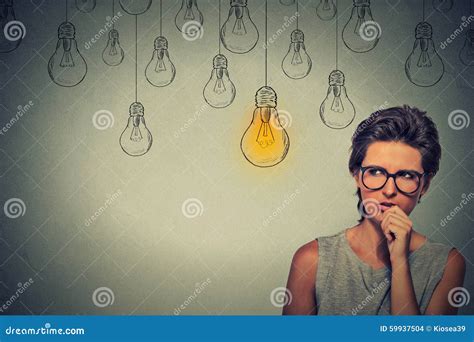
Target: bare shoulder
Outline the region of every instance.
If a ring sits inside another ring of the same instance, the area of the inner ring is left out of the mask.
[[[465,259],[461,253],[456,249],[452,248],[449,253],[442,277],[441,281],[437,285],[434,291],[427,308],[425,314],[430,315],[456,315],[458,308],[457,306],[453,306],[449,299],[452,298],[450,294],[452,290],[463,286],[466,268]]]
[[[318,253],[318,242],[314,240],[300,246],[294,254],[287,283],[287,289],[292,295],[292,300],[283,309],[283,315],[301,315],[316,314],[317,310],[315,291],[315,287]]]
[[[313,270],[317,267],[318,257],[318,240],[313,240],[298,248],[293,257],[292,266],[293,266],[300,270],[300,272],[307,272]]]
[[[464,274],[466,266],[465,259],[463,255],[455,248],[452,248],[448,255],[447,265],[450,267],[446,267],[446,270],[450,269],[450,270],[455,272],[457,273],[462,272],[460,273]]]

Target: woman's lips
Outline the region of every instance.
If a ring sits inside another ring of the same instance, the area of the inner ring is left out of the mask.
[[[379,204],[380,210],[383,212],[387,210],[393,206],[395,205],[395,204],[388,202],[382,202],[380,203]]]

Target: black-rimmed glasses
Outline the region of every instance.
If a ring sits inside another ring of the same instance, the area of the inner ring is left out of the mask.
[[[400,170],[393,174],[388,172],[387,170],[382,167],[376,166],[366,166],[360,168],[362,175],[362,182],[367,189],[374,190],[379,190],[383,188],[387,182],[389,178],[393,178],[397,189],[401,192],[408,195],[415,193],[420,187],[422,178],[428,173],[422,173],[412,170]]]

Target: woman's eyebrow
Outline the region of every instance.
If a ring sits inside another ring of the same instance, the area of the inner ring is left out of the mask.
[[[423,173],[423,171],[416,170],[414,169],[400,169],[395,172],[395,173],[398,172],[408,172],[406,171],[412,172]],[[387,170],[386,168],[375,164],[370,164],[361,167],[371,167],[378,168],[382,169]]]

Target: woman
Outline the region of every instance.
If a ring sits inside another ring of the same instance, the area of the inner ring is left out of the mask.
[[[415,231],[409,216],[422,196],[427,192],[431,181],[438,170],[441,151],[436,126],[426,113],[406,105],[376,112],[360,124],[352,138],[352,144],[349,169],[356,183],[359,200],[358,208],[362,216],[358,224],[332,236],[321,237],[300,247],[294,255],[287,285],[291,298],[283,310],[283,314],[358,315],[417,315],[421,314],[440,315],[456,314],[458,308],[451,306],[452,288],[463,286],[465,271],[465,259],[456,249],[433,241]]]

